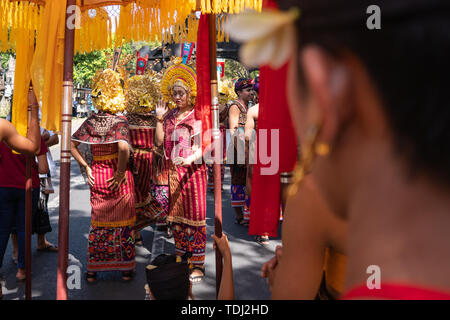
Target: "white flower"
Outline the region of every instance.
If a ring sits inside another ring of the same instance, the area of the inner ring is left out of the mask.
[[[296,43],[295,34],[294,21],[298,18],[300,13],[298,9],[294,8],[286,12],[275,10],[265,10],[261,13],[253,12],[248,12],[234,16],[230,19],[229,23],[225,25],[225,30],[233,40],[244,43],[240,51],[240,58],[242,63],[248,67],[255,67],[267,65],[275,69],[277,69],[284,65],[292,55]]]

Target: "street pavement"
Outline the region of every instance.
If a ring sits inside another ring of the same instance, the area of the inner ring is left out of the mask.
[[[142,300],[146,298],[144,287],[145,283],[145,266],[160,253],[174,253],[174,239],[167,239],[164,234],[149,226],[141,232],[144,243],[144,247],[136,247],[136,275],[131,282],[123,282],[120,272],[106,272],[98,274],[96,283],[90,284],[85,280],[86,264],[87,239],[90,223],[89,188],[80,172],[79,165],[72,159],[71,164],[70,191],[69,258],[69,276],[71,287],[68,291],[68,299],[81,300]],[[235,224],[235,215],[230,203],[230,175],[227,167],[222,195],[223,225],[223,232],[228,236],[233,259],[233,269],[236,300],[259,300],[270,299],[270,292],[266,281],[260,277],[260,271],[263,264],[273,257],[276,246],[281,244],[281,238],[271,238],[270,245],[263,247],[254,241],[254,237],[248,235],[248,228]],[[56,296],[57,255],[53,253],[36,251],[37,238],[35,234],[32,238],[32,300],[54,300]],[[193,293],[196,300],[214,300],[216,295],[215,272],[215,256],[211,236],[214,232],[214,201],[212,192],[207,193],[207,243],[205,267],[207,271],[203,281],[193,285]],[[15,276],[17,269],[12,260],[12,246],[9,242],[2,269],[3,279],[3,292],[4,300],[25,299],[25,283],[16,281]],[[60,145],[50,148],[56,163],[57,177],[52,179],[55,191],[50,197],[48,207],[53,231],[47,235],[47,239],[54,244],[58,244],[59,169]],[[81,124],[83,119],[73,119],[71,130],[75,131]],[[81,280],[77,282],[76,275],[81,275]],[[281,229],[277,234],[281,235]]]

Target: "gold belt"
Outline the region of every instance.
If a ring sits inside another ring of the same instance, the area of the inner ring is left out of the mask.
[[[153,152],[153,149],[148,149],[149,148],[145,149],[135,149],[133,150],[135,154],[136,153],[148,154]]]
[[[118,158],[118,153],[113,153],[115,154],[111,154],[99,156],[93,156],[93,160],[96,161],[112,160],[113,159]]]

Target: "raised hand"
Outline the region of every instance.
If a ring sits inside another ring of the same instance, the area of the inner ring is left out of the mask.
[[[165,115],[167,113],[168,109],[167,103],[161,98],[157,104],[155,108],[155,110],[156,116],[161,117]]]

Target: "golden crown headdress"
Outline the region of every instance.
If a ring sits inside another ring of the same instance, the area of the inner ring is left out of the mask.
[[[172,101],[172,90],[175,85],[178,85],[186,89],[190,94],[192,98],[197,96],[197,78],[196,73],[194,68],[188,65],[182,63],[182,58],[172,60],[174,64],[168,67],[164,73],[161,83],[161,92],[163,96],[166,101]]]
[[[160,85],[158,75],[154,72],[150,70],[143,75],[136,75],[128,79],[127,82],[125,93],[127,104],[127,112],[132,113],[148,113],[154,110],[156,105],[161,98]]]
[[[124,74],[120,73],[108,68],[108,69],[98,71],[93,78],[91,87],[92,91],[91,95],[94,105],[98,110],[113,114],[124,111],[126,107],[124,92]]]

